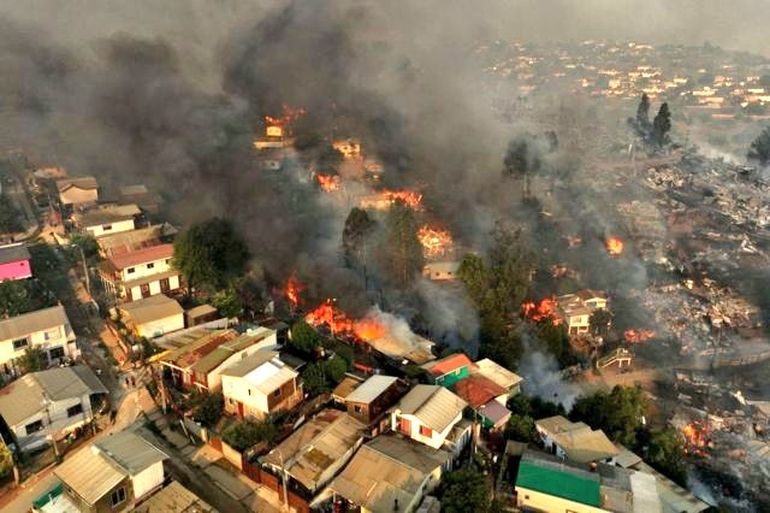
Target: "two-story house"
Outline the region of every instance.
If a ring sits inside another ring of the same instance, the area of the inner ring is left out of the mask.
[[[279,411],[290,410],[303,400],[303,392],[298,373],[280,359],[278,353],[273,351],[258,351],[221,372],[222,387],[226,411],[241,418],[251,418],[259,420]]]
[[[100,270],[100,276],[106,289],[118,299],[127,301],[131,301],[156,295],[172,293],[178,290],[181,284],[180,273],[172,266],[173,244],[161,244],[135,251],[110,256],[103,264]]]
[[[557,298],[557,313],[567,326],[569,335],[579,335],[588,333],[590,326],[590,317],[596,310],[607,309],[608,305],[608,301],[607,296],[604,292],[585,289],[572,294],[563,295]]]
[[[70,509],[62,509],[58,511],[79,511],[85,513],[110,513],[129,510],[142,500],[161,488],[164,481],[163,461],[169,458],[165,453],[134,432],[125,430],[97,440],[88,447],[82,449],[55,468],[54,474],[61,481],[64,490],[61,498],[69,502]]]
[[[471,370],[474,365],[468,356],[463,353],[456,353],[446,357],[426,363],[422,367],[427,373],[431,383],[447,387],[451,387],[457,382],[470,376]]]
[[[463,410],[468,406],[465,401],[444,387],[437,385],[417,385],[401,399],[391,412],[391,429],[435,449],[441,448],[449,436],[452,428],[462,420]]]
[[[26,247],[22,244],[17,243],[0,247],[0,282],[20,280],[27,279],[32,277],[32,271],[30,263],[30,255]]]
[[[50,362],[55,362],[65,358],[76,358],[79,354],[76,343],[76,338],[64,309],[62,306],[56,306],[0,320],[0,370],[5,374],[12,374],[18,371],[16,360],[23,355],[25,350],[32,347],[44,350]]]
[[[107,397],[108,391],[88,367],[80,365],[69,367],[59,367],[27,374],[9,384],[0,390],[0,415],[13,435],[14,440],[5,440],[6,444],[15,444],[22,450],[32,450],[64,437],[76,430],[90,424],[94,417],[94,413]]]
[[[536,431],[544,444],[545,449],[562,459],[567,459],[576,463],[584,463],[599,462],[614,464],[614,459],[619,453],[617,448],[601,430],[592,430],[587,424],[580,422],[574,423],[562,416],[554,416],[548,418],[537,420],[535,424]]]
[[[380,375],[373,375],[358,386],[342,400],[345,405],[349,415],[368,425],[376,422],[382,418],[387,411],[403,394],[401,385],[398,378]]]
[[[72,216],[76,228],[94,237],[97,237],[134,230],[136,217],[141,214],[141,210],[134,204],[126,205],[106,205],[95,207],[85,211],[77,213]]]

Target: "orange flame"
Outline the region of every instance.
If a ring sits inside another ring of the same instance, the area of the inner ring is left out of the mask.
[[[282,115],[279,117],[265,116],[265,123],[269,126],[275,126],[284,127],[292,124],[306,114],[306,111],[302,108],[293,108],[286,104],[282,104]]]
[[[426,257],[435,257],[447,254],[453,245],[453,240],[449,231],[424,225],[418,230],[418,238],[423,248],[423,252]]]
[[[414,210],[422,210],[422,194],[413,191],[403,190],[389,190],[387,189],[382,191],[383,197],[391,202],[391,204],[398,200],[403,201],[406,205]]]
[[[305,287],[296,277],[296,275],[292,274],[287,281],[284,291],[286,297],[292,307],[296,308],[299,304],[301,300],[300,295],[301,291],[305,289]]]
[[[333,192],[339,190],[341,185],[341,181],[339,175],[328,175],[316,174],[316,179],[321,189],[326,192]]]
[[[353,328],[355,335],[360,339],[364,341],[370,341],[379,339],[385,337],[388,333],[388,328],[380,322],[370,318],[366,318],[355,322]]]
[[[618,237],[613,236],[606,239],[605,244],[606,249],[610,256],[618,256],[622,254],[624,249],[624,243],[622,239]]]
[[[709,428],[706,422],[700,421],[693,421],[686,425],[682,429],[682,433],[685,439],[685,448],[688,453],[704,456],[704,450],[712,445],[709,439]]]
[[[556,309],[557,305],[557,301],[555,297],[543,298],[539,303],[532,301],[524,302],[521,307],[523,316],[533,321],[538,322],[550,320],[556,325],[560,324],[561,320],[557,315]]]
[[[652,330],[643,329],[637,330],[629,329],[624,331],[624,338],[627,343],[638,343],[645,342],[652,339],[656,337],[656,332]]]
[[[314,310],[306,315],[305,321],[314,327],[327,326],[334,336],[352,336],[362,341],[370,341],[382,338],[388,335],[389,330],[387,326],[370,317],[365,318],[355,321],[351,319],[340,309],[336,307],[331,299],[328,299]]]

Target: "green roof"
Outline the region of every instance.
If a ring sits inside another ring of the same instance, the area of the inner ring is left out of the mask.
[[[583,504],[597,507],[601,506],[600,493],[600,484],[598,480],[594,480],[574,474],[568,470],[559,470],[539,465],[529,461],[521,461],[516,482],[516,487],[522,487]]]

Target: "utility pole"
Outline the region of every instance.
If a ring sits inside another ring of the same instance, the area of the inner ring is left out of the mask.
[[[286,470],[284,465],[284,461],[282,453],[279,449],[278,452],[281,468],[281,473],[283,489],[283,501],[286,511],[290,511],[288,500],[287,481],[286,474]]]
[[[78,247],[80,254],[84,273],[86,288],[90,297],[91,295],[90,280],[89,271],[84,254],[82,247],[78,245]]]

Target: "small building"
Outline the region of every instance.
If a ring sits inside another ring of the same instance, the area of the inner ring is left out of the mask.
[[[376,438],[362,446],[342,472],[332,481],[325,492],[313,503],[314,507],[330,500],[340,506],[347,506],[346,511],[356,511],[376,513],[408,513],[416,510],[425,495],[429,494],[439,485],[443,472],[451,466],[452,454],[440,449],[433,449],[407,439],[390,435],[384,435]]]
[[[427,373],[431,382],[432,383],[450,388],[459,381],[469,377],[473,363],[468,356],[463,353],[457,353],[422,365],[422,367]]]
[[[389,407],[393,405],[403,393],[397,377],[375,375],[370,377],[343,399],[349,414],[367,425],[371,424],[381,419]]]
[[[454,281],[457,279],[457,272],[460,266],[460,262],[454,261],[437,261],[435,262],[429,262],[425,264],[422,270],[423,276],[433,281],[441,282]]]
[[[142,502],[142,503],[132,510],[132,513],[218,513],[218,511],[195,494],[176,481],[171,482]]]
[[[520,388],[523,378],[512,372],[490,359],[486,358],[474,363],[474,367],[471,370],[472,375],[480,375],[490,380],[507,391],[507,397],[501,398],[501,404],[506,405],[508,398],[520,393]]]
[[[26,349],[32,347],[41,349],[45,351],[51,364],[67,358],[76,358],[79,354],[76,342],[76,337],[63,307],[60,305],[31,312],[6,319],[0,320],[0,364],[3,374],[11,374],[17,371],[16,360],[23,355]]]
[[[454,386],[454,393],[468,403],[468,404],[481,419],[483,427],[487,429],[503,429],[511,415],[510,411],[504,406],[508,397],[508,391],[504,388],[484,376],[476,374],[458,382]]]
[[[614,464],[614,459],[619,453],[618,449],[606,436],[601,430],[593,430],[583,422],[574,423],[562,416],[554,416],[535,421],[536,430],[546,449],[561,459],[566,459],[578,463],[604,462],[610,464]]]
[[[467,405],[465,401],[442,386],[434,385],[416,385],[411,391],[407,393],[391,411],[391,429],[435,449],[441,448],[455,425],[461,421],[463,412]]]
[[[584,289],[571,294],[564,295],[557,298],[557,313],[567,326],[569,335],[580,335],[588,333],[590,326],[590,317],[596,310],[608,309],[608,299],[606,293],[589,289]]]
[[[55,182],[59,198],[59,203],[64,206],[71,207],[83,207],[96,204],[99,198],[98,189],[98,181],[92,176],[60,179]]]
[[[280,359],[278,353],[273,351],[258,351],[239,362],[221,371],[222,387],[226,411],[239,417],[260,420],[279,411],[291,410],[301,402],[304,395],[298,373]]]
[[[166,454],[139,435],[131,431],[121,431],[93,442],[90,447],[83,448],[55,469],[54,473],[62,482],[64,489],[64,495],[72,504],[76,511],[87,513],[116,512],[130,509],[162,486],[164,481],[163,461],[169,458]]]
[[[192,327],[207,323],[219,319],[219,314],[217,309],[211,305],[206,304],[196,306],[185,311],[184,315],[185,317],[185,323],[187,327]]]
[[[340,405],[345,405],[345,399],[357,388],[364,382],[364,379],[351,374],[346,374],[343,378],[332,391],[332,398],[334,402]]]
[[[96,207],[80,212],[73,214],[72,218],[77,229],[94,237],[135,230],[135,219],[141,214],[141,210],[134,204],[127,205],[105,205]]]
[[[131,301],[159,294],[166,294],[178,291],[181,285],[180,273],[172,266],[173,244],[161,244],[135,251],[111,256],[103,263],[100,269],[100,276],[107,290],[111,292],[117,299]]]
[[[19,243],[10,245],[0,246],[0,282],[20,280],[27,279],[32,277],[32,271],[30,262],[31,258],[28,250],[24,245]]]
[[[153,296],[117,306],[123,323],[136,337],[153,338],[167,334],[184,328],[184,311],[177,301],[162,294]]]
[[[96,241],[102,256],[107,258],[140,250],[170,242],[179,231],[167,222],[162,224],[154,225],[123,232],[101,235]]]
[[[300,487],[305,497],[312,497],[344,467],[363,442],[365,425],[347,414],[336,410],[325,409],[299,427],[286,439],[259,460],[262,467],[277,476],[285,475],[290,480],[289,488]]]
[[[90,369],[82,365],[69,367],[60,367],[27,374],[9,384],[0,390],[0,415],[12,433],[15,440],[11,441],[6,440],[7,444],[14,443],[22,450],[32,450],[64,437],[73,432],[90,424],[94,418],[95,412],[108,395],[108,391]]]

